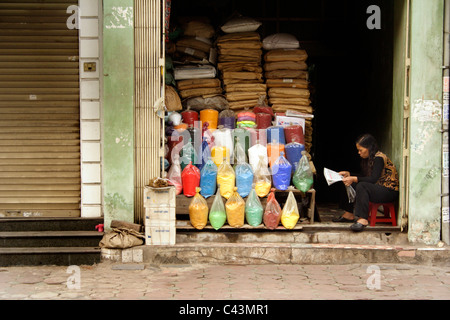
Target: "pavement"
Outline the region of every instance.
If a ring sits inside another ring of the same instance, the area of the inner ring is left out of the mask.
[[[69,266],[7,267],[0,268],[0,300],[167,300],[180,302],[185,300],[212,301],[252,300],[256,303],[273,300],[289,301],[308,300],[450,300],[450,266],[444,267],[402,264],[374,264],[326,265],[273,264],[257,265],[232,264],[212,265],[162,265],[123,263],[104,261],[92,266]],[[257,309],[247,309],[253,312]]]

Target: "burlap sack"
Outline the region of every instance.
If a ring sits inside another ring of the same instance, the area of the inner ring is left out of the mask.
[[[181,89],[180,94],[183,99],[186,99],[194,97],[210,95],[221,94],[222,92],[222,88],[218,87],[220,88],[200,88],[194,89],[182,90]]]
[[[252,80],[262,80],[262,75],[261,73],[253,72],[223,72],[222,77],[223,75],[223,79],[233,79]]]
[[[229,108],[237,113],[245,109],[252,108],[258,103],[259,99],[258,97],[257,99],[241,100],[239,101],[229,102]]]
[[[286,105],[297,106],[301,106],[305,107],[310,106],[311,102],[309,99],[299,98],[270,98],[269,96],[269,101],[271,105]]]
[[[221,42],[217,44],[218,48],[221,49],[241,49],[260,50],[262,46],[262,45],[260,41],[228,41],[224,42]]]
[[[300,88],[307,89],[309,86],[309,82],[305,79],[267,79],[266,82],[267,88],[283,88],[281,87],[288,88]]]
[[[266,71],[283,70],[307,70],[308,66],[305,62],[301,61],[297,62],[298,61],[282,61],[278,62],[266,62],[264,66],[264,70]]]
[[[193,37],[185,37],[177,41],[177,46],[186,47],[202,51],[208,54],[210,50],[212,46],[213,45],[197,39]]]
[[[203,88],[213,88],[220,87],[221,83],[219,79],[215,78],[211,79],[190,79],[177,81],[177,86],[178,90],[185,90]]]
[[[283,113],[287,111],[288,110],[292,110],[302,112],[309,114],[311,114],[313,113],[313,109],[311,106],[307,105],[295,105],[277,104],[273,104],[272,107],[273,111],[279,113]]]
[[[229,41],[260,41],[261,39],[259,33],[255,32],[241,32],[239,33],[233,33],[220,36],[217,40],[217,44],[218,44]]]
[[[229,62],[225,62],[219,63],[218,62],[217,67],[219,71],[223,71],[227,69],[231,69],[248,68],[261,68],[260,65],[260,63],[256,62],[247,62],[235,61],[231,61]]]
[[[276,50],[271,50],[267,52],[264,56],[264,60],[267,62],[288,61],[306,61],[308,57],[307,53],[305,50],[301,49],[274,49]]]
[[[265,72],[265,77],[268,79],[282,79],[286,78],[299,79],[308,79],[308,73],[307,71],[299,70],[275,70],[271,71]]]
[[[264,83],[264,80],[262,79],[253,80],[243,79],[223,79],[223,82],[224,86],[227,86],[231,84],[239,84],[260,83]]]
[[[200,59],[207,59],[209,55],[209,54],[200,50],[195,49],[188,47],[182,46],[177,44],[176,49],[177,51],[194,57]]]
[[[219,50],[219,54],[222,55],[240,56],[245,57],[256,57],[254,56],[261,58],[262,54],[262,50],[258,49],[250,49],[234,48],[228,49],[230,48],[222,48]]]
[[[229,104],[225,97],[221,95],[215,95],[217,96],[194,97],[183,100],[183,106],[187,109],[195,111],[200,111],[206,109],[214,109],[220,111],[224,110],[229,108]]]
[[[290,88],[273,88],[269,89],[268,94],[271,98],[298,98],[309,99],[310,97],[310,92],[308,89]]]
[[[256,55],[254,56],[249,56],[229,55],[219,55],[218,60],[220,62],[233,62],[237,61],[242,62],[256,62],[260,64],[261,62],[261,56]]]
[[[183,26],[184,28],[184,35],[186,36],[199,37],[207,38],[211,38],[214,36],[215,32],[214,28],[213,28],[210,24],[203,21],[189,21]]]
[[[251,84],[243,83],[245,84],[232,84],[225,86],[226,93],[227,92],[253,92],[264,93],[265,96],[266,88],[267,88],[265,84],[258,84],[260,83],[253,84],[249,83]]]
[[[145,237],[144,235],[134,230],[125,228],[115,228],[110,232],[105,234],[99,244],[100,248],[121,249],[130,248],[136,246],[143,245]]]
[[[250,100],[254,99],[258,100],[260,96],[265,94],[265,92],[255,92],[251,91],[249,92],[234,92],[228,93],[227,92],[226,97],[229,102],[233,102],[245,100]]]
[[[168,111],[178,111],[182,110],[182,106],[180,97],[176,90],[171,86],[165,86],[165,104]]]
[[[243,64],[239,65],[235,65],[233,67],[232,65],[225,67],[223,67],[221,71],[224,72],[250,72],[261,73],[261,75],[263,71],[262,67],[258,66],[252,66],[249,64]]]

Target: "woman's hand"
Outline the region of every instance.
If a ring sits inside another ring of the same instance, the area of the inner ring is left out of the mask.
[[[338,175],[340,175],[345,178],[349,177],[350,176],[350,172],[348,171],[342,171],[338,173],[340,174]]]
[[[343,182],[346,186],[350,186],[354,183],[357,183],[358,181],[358,180],[356,176],[350,176],[343,178]]]

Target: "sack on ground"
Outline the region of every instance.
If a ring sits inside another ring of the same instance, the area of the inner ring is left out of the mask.
[[[115,228],[110,232],[105,234],[99,244],[101,248],[117,249],[121,249],[130,248],[136,246],[143,245],[145,237],[144,235],[134,230],[126,228]]]

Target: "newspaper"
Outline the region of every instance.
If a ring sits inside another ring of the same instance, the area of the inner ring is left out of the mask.
[[[343,177],[338,173],[329,169],[325,168],[324,169],[324,175],[327,182],[329,186],[335,183],[343,180]]]
[[[329,186],[337,182],[343,181],[343,177],[338,173],[329,169],[325,168],[324,169],[324,175],[327,182]],[[352,186],[346,186],[348,198],[349,198],[349,203],[354,203],[355,201],[356,192]]]

